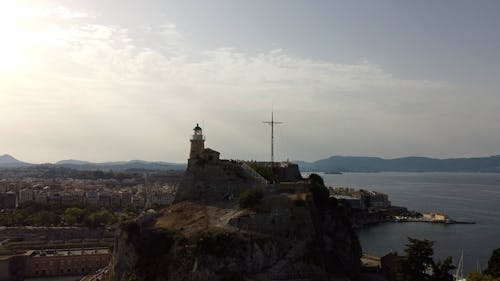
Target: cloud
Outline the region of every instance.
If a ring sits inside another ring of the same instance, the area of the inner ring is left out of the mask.
[[[66,8],[62,6],[59,6],[55,8],[50,10],[46,11],[46,16],[50,16],[52,15],[65,19],[79,19],[91,17],[86,13],[80,12],[73,12]]]
[[[30,63],[22,69],[0,77],[0,111],[9,117],[0,123],[14,138],[1,141],[3,147],[36,153],[32,148],[38,139],[44,140],[44,152],[35,157],[54,160],[71,156],[91,160],[106,160],[136,158],[178,161],[185,159],[187,140],[193,123],[205,120],[213,144],[223,146],[226,153],[234,158],[266,158],[267,128],[260,125],[261,119],[267,118],[272,101],[283,118],[294,121],[287,123],[290,137],[305,142],[309,137],[296,128],[305,127],[308,134],[322,134],[324,126],[309,128],[313,122],[332,126],[331,120],[349,120],[361,130],[371,133],[374,120],[388,120],[396,115],[399,109],[431,106],[429,96],[448,93],[453,86],[441,81],[401,79],[368,60],[362,60],[348,64],[293,56],[280,48],[251,54],[229,46],[198,52],[184,45],[183,37],[173,23],[138,28],[97,24],[93,16],[59,6],[48,11],[42,25],[21,29],[29,40],[23,41],[19,49]],[[324,140],[335,138],[334,130],[326,132]],[[367,135],[344,128],[356,138]],[[299,149],[294,141],[289,141],[289,150]],[[327,152],[329,143],[320,141],[321,148]],[[367,122],[360,114],[373,117]],[[244,148],[236,139],[247,141]],[[26,139],[20,147],[17,138]],[[336,124],[338,130],[343,128],[344,124]],[[404,128],[404,123],[393,130]]]

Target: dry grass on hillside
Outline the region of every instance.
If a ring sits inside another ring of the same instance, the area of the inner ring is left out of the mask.
[[[182,231],[188,235],[191,233],[198,232],[208,228],[210,224],[206,206],[200,203],[186,201],[180,202],[162,210],[162,214],[157,219],[154,227],[161,228],[173,228]]]
[[[283,209],[290,208],[294,207],[294,200],[301,200],[305,201],[307,197],[308,193],[282,193],[268,196],[263,198],[262,200],[257,206],[252,209],[258,212],[269,212],[274,209]]]
[[[160,215],[156,220],[155,227],[160,228],[169,228],[181,231],[188,236],[192,234],[217,228],[228,228],[227,223],[232,216],[239,211],[235,207],[231,207],[227,205],[222,206],[208,205],[199,202],[183,201],[170,206],[170,207],[163,209]]]

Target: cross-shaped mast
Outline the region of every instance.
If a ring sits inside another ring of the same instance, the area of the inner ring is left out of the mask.
[[[274,168],[274,125],[277,124],[281,124],[284,122],[280,122],[274,121],[274,115],[273,110],[271,116],[271,121],[263,121],[263,123],[268,124],[271,126],[271,167]]]

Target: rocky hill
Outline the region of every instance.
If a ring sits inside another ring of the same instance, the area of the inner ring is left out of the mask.
[[[216,202],[186,201],[179,202],[154,215],[147,215],[130,222],[123,223],[116,239],[113,258],[110,266],[111,280],[288,280],[351,280],[359,274],[360,266],[361,249],[356,232],[352,228],[347,209],[328,197],[328,192],[322,183],[305,181],[280,185],[276,188],[263,190],[264,196],[258,204],[249,208],[239,208],[235,199]]]

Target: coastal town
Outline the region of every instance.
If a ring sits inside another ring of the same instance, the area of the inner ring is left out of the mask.
[[[241,235],[258,235],[249,239],[245,238],[241,243],[253,243],[264,237],[271,240],[263,248],[275,248],[277,244],[286,243],[289,253],[278,259],[275,253],[271,255],[279,266],[286,264],[284,271],[258,266],[260,280],[317,280],[312,278],[329,276],[331,268],[314,267],[299,271],[289,270],[298,259],[315,260],[304,245],[294,245],[302,239],[313,247],[317,246],[312,232],[327,233],[327,240],[335,241],[324,254],[341,261],[330,265],[345,276],[364,281],[378,280],[396,281],[400,264],[404,257],[392,252],[380,257],[363,253],[355,230],[382,223],[408,223],[469,224],[475,223],[458,221],[439,211],[419,212],[393,205],[388,194],[366,189],[357,189],[346,186],[325,186],[322,178],[317,174],[301,174],[297,164],[290,162],[245,161],[220,159],[220,153],[205,146],[201,128],[197,124],[191,143],[188,165],[185,171],[164,170],[148,171],[105,171],[99,170],[83,171],[46,165],[0,170],[0,280],[31,280],[67,277],[82,281],[120,280],[134,280],[135,268],[150,269],[138,260],[151,258],[148,254],[157,253],[159,259],[165,258],[162,248],[156,249],[155,231],[169,231],[160,233],[163,238],[182,232],[182,244],[189,236],[206,235],[203,229],[217,228],[216,239],[237,233],[238,237],[228,239],[241,239]],[[192,268],[182,274],[191,274],[196,271],[198,256]],[[136,265],[124,267],[122,263],[128,263],[131,254]],[[230,258],[241,259],[219,249],[217,244],[215,252],[222,251]],[[182,246],[199,250],[200,244]],[[260,254],[261,249],[257,247],[252,254]],[[146,242],[147,251],[135,247],[143,247]],[[135,236],[140,242],[129,240]],[[208,243],[222,243],[216,240]]]
[[[389,222],[399,222],[397,223],[412,222],[437,223],[442,224],[474,224],[474,222],[466,221],[457,221],[451,218],[446,214],[434,211],[420,212],[409,210],[405,207],[392,205],[388,195],[380,192],[339,186],[329,187],[331,196],[348,204],[353,211],[353,222],[359,227],[380,223]]]
[[[145,173],[139,177],[133,173],[120,173],[126,178],[106,176],[106,173],[96,173],[101,176],[88,178],[44,177],[24,177],[28,169],[21,169],[18,177],[11,177],[0,179],[0,220],[2,224],[0,228],[0,280],[21,280],[28,278],[55,276],[82,276],[95,273],[100,270],[99,274],[103,274],[110,261],[116,232],[117,222],[129,217],[134,217],[148,211],[153,212],[172,203],[178,183],[183,174],[177,172]],[[14,171],[8,171],[11,175]]]
[[[67,276],[84,275],[104,277],[108,275],[108,266],[112,256],[111,248],[115,240],[116,225],[111,224],[103,228],[98,226],[90,229],[82,223],[71,223],[63,221],[57,225],[30,225],[27,219],[28,225],[15,225],[8,227],[4,226],[0,228],[0,280],[16,279],[12,272],[12,267],[18,267],[21,278],[32,278],[48,276]],[[94,179],[90,180],[61,178],[52,179],[36,178],[14,178],[0,180],[0,199],[1,208],[0,217],[9,217],[32,204],[43,206],[59,206],[64,209],[91,206],[108,210],[121,217],[126,217],[126,210],[133,208],[138,216],[147,211],[154,212],[153,208],[169,207],[173,202],[180,182],[178,178],[170,176],[168,181],[145,184],[144,178],[110,179]],[[443,213],[421,213],[410,211],[403,207],[393,206],[388,195],[379,192],[338,186],[328,187],[331,198],[335,198],[341,205],[349,206],[352,221],[355,227],[368,227],[374,224],[396,222],[414,222],[451,223],[451,219]],[[289,164],[282,163],[283,171],[281,179],[285,181],[280,186],[281,192],[296,187],[287,183],[286,178],[294,174],[289,172]],[[365,266],[377,268],[381,267],[381,258],[364,254],[362,260]],[[246,169],[254,170],[245,164]],[[257,173],[253,177],[261,177]],[[81,280],[97,280],[91,278]]]
[[[120,180],[112,179],[98,179],[94,180],[63,178],[65,179],[22,178],[20,179],[4,179],[0,180],[0,209],[7,210],[22,206],[31,202],[44,205],[48,204],[65,205],[83,205],[88,204],[118,210],[125,208],[130,205],[143,209],[156,205],[161,206],[165,206],[171,203],[175,194],[175,182],[143,184],[138,184],[136,178]]]
[[[73,221],[62,215],[60,221],[39,224],[34,221],[27,219],[20,223],[0,227],[0,280],[18,280],[11,268],[18,268],[19,277],[32,278],[48,276],[89,276],[81,280],[96,280],[107,276],[117,229],[114,220],[89,227],[83,220]],[[13,217],[34,205],[43,210],[53,210],[54,206],[64,209],[93,208],[97,210],[109,210],[115,217],[125,219],[131,215],[140,216],[172,205],[181,182],[182,174],[170,171],[145,174],[140,177],[134,176],[119,178],[97,178],[93,179],[16,177],[5,178],[0,181],[0,217],[3,222],[13,222],[5,219]],[[342,186],[330,186],[328,190],[331,198],[335,199],[340,205],[348,206],[353,226],[359,228],[381,223],[414,222],[443,223],[457,223],[444,214],[435,212],[421,213],[407,210],[407,208],[392,205],[388,195],[379,192]],[[284,162],[279,164],[281,168],[279,177],[283,182],[278,186],[280,191],[293,190],[302,185],[293,182],[299,180],[297,166]],[[361,259],[367,268],[380,268],[391,256],[380,258],[364,254]],[[256,163],[250,163],[241,166],[251,174],[251,178],[266,182],[252,167],[256,167]],[[216,156],[209,161],[218,161],[218,156],[208,151],[206,161],[211,156]],[[240,163],[228,161],[226,165],[240,165]],[[238,218],[240,224],[244,218]],[[132,215],[129,210],[135,210]]]

